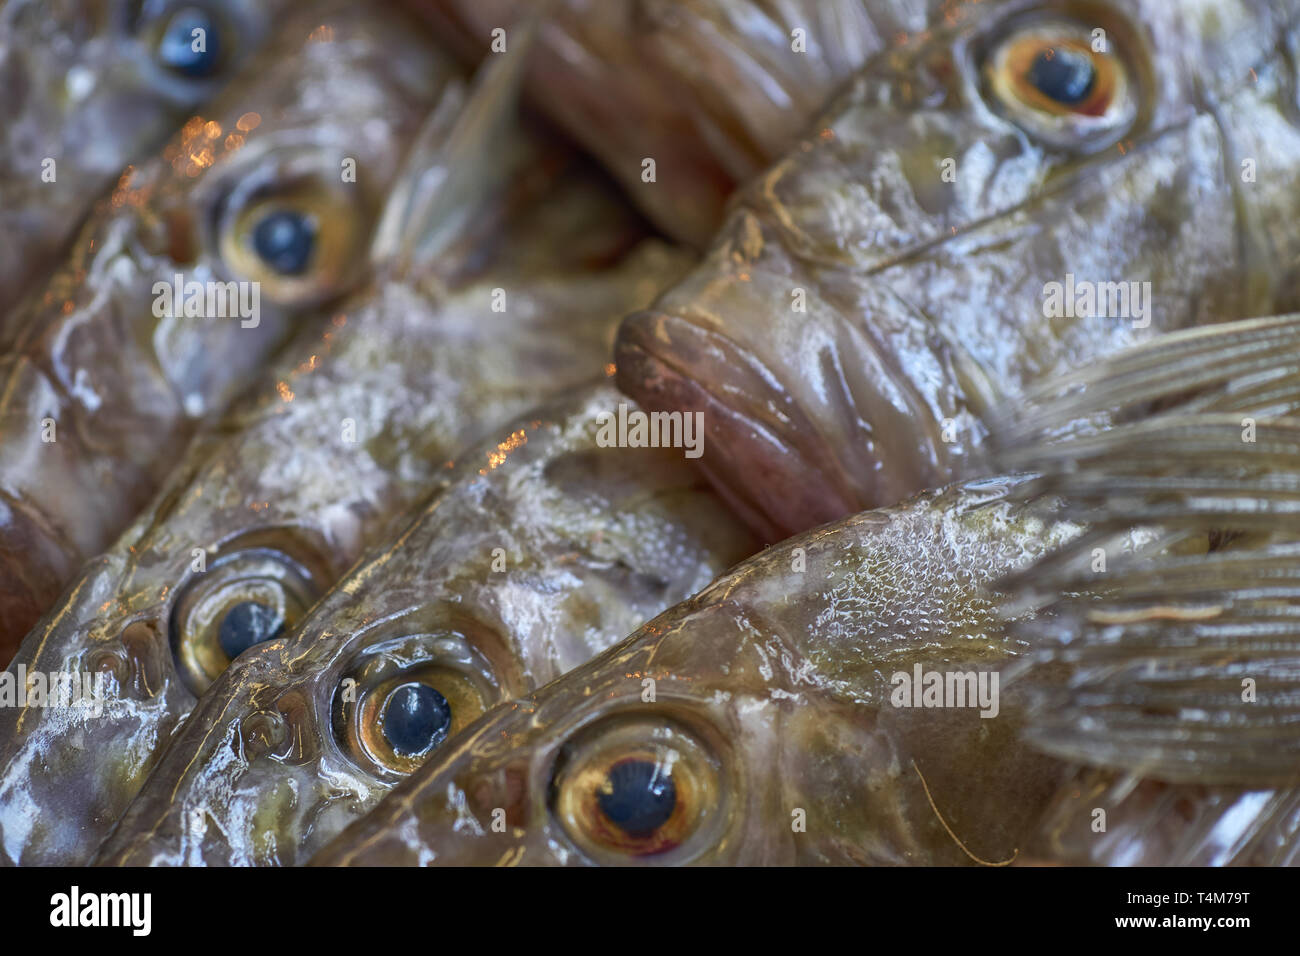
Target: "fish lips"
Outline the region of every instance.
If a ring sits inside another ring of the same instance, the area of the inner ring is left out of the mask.
[[[702,414],[706,439],[699,465],[727,502],[767,542],[777,541],[802,527],[823,523],[854,510],[852,495],[817,463],[827,460],[828,451],[816,430],[770,369],[727,337],[665,312],[644,311],[625,318],[615,346],[616,383],[648,410]],[[704,367],[723,370],[706,383],[694,370]]]
[[[868,333],[843,323],[823,330],[808,376],[788,364],[784,355],[770,365],[739,341],[687,318],[661,310],[636,313],[623,320],[616,344],[617,384],[649,410],[702,412],[707,441],[699,465],[727,502],[769,543],[864,509],[891,504],[948,476],[947,454],[941,445],[931,397],[920,394],[887,357],[887,349],[868,339]]]

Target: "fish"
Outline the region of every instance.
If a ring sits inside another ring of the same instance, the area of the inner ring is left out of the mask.
[[[1023,616],[1016,633],[1034,646],[1013,677],[1026,693],[1026,744],[1071,765],[1073,771],[1039,819],[1034,856],[1063,863],[1119,865],[1294,865],[1300,861],[1300,775],[1295,713],[1300,694],[1300,633],[1295,624],[1299,581],[1300,419],[1300,314],[1232,322],[1169,334],[1034,390],[1024,408],[1009,408],[995,432],[1000,462],[1034,476],[1020,492],[1057,498],[1065,515],[1088,524],[1087,533],[1007,579],[1008,610]],[[1116,538],[1147,527],[1147,542],[1137,550],[1116,546]]]
[[[445,242],[341,304],[324,331],[307,325],[270,369],[266,384],[199,433],[154,501],[106,553],[89,563],[65,596],[24,642],[11,668],[33,673],[105,673],[103,713],[36,706],[0,711],[0,851],[13,862],[84,862],[116,821],[199,696],[247,646],[289,630],[403,511],[415,505],[440,478],[445,460],[520,412],[584,383],[606,365],[618,319],[630,308],[646,304],[692,262],[690,254],[644,236],[644,224],[591,170],[572,162],[560,180],[530,203],[524,198],[550,180],[499,193],[482,177],[483,200],[475,204],[458,185],[455,194],[494,226],[480,242]],[[489,87],[487,97],[472,96],[448,140],[482,113],[500,108],[499,95]],[[440,229],[446,209],[434,202],[425,221],[405,224],[417,236]],[[481,148],[495,150],[500,142],[487,134]]]
[[[705,413],[709,447],[702,465],[731,505],[768,541],[964,478],[992,473],[989,415],[1033,386],[1163,332],[1223,320],[1286,312],[1294,304],[1300,234],[1289,227],[1300,181],[1300,120],[1295,107],[1295,5],[1259,0],[1148,0],[1126,3],[989,2],[959,6],[925,36],[876,55],[790,153],[735,193],[726,221],[698,269],[646,311],[627,318],[615,349],[619,386],[646,409]]]
[[[874,54],[904,36],[922,31],[942,5],[936,0],[607,0],[598,3],[558,0],[542,7],[542,26],[528,88],[537,106],[600,160],[645,214],[670,237],[699,247],[707,244],[722,222],[724,204],[733,189],[777,160],[836,89]],[[535,5],[523,0],[410,0],[409,5],[432,22],[439,38],[476,59],[510,46],[510,24]]]
[[[1013,695],[1001,692],[995,677],[1029,649],[1009,637],[993,582],[1081,532],[1079,524],[1056,520],[1050,502],[1012,502],[1009,496],[1027,476],[983,478],[928,492],[890,508],[864,512],[767,547],[597,657],[544,687],[487,712],[314,857],[311,865],[676,865],[947,864],[1012,862],[1028,833],[1026,825],[1053,795],[1061,764],[1015,744],[1022,719]],[[955,693],[948,706],[925,705],[933,676]]]
[[[32,308],[0,337],[0,662],[9,662],[15,647],[87,558],[104,550],[151,497],[196,426],[216,414],[255,379],[259,369],[298,326],[327,319],[340,297],[365,283],[372,231],[408,146],[446,92],[462,91],[460,68],[400,11],[330,1],[301,8],[283,22],[249,69],[202,114],[193,116],[160,155],[124,173]]]
[[[144,160],[195,109],[207,102],[233,77],[273,31],[276,20],[290,5],[282,0],[259,4],[246,0],[196,0],[190,3],[89,2],[85,0],[10,0],[0,12],[0,86],[7,92],[0,107],[0,302],[6,303],[0,323],[35,280],[52,268],[95,199],[110,189],[126,165]]]
[[[626,401],[604,378],[524,415],[458,458],[442,486],[391,539],[371,550],[289,634],[260,645],[234,660],[207,692],[99,853],[96,863],[109,865],[300,864],[493,704],[538,687],[619,640],[629,630],[702,586],[757,546],[748,532],[717,500],[679,448],[622,446],[602,439],[602,421]]]

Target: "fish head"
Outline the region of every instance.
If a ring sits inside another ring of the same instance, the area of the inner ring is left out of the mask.
[[[3,172],[4,222],[20,231],[0,240],[0,290],[10,302],[47,256],[55,254],[95,198],[128,164],[137,162],[163,140],[186,113],[207,101],[238,71],[272,31],[275,18],[287,2],[256,3],[251,0],[107,0],[58,0],[51,2],[22,1],[6,4],[0,19],[0,75],[7,93],[0,110],[0,168]]]
[[[3,108],[16,125],[5,129],[8,136],[45,134],[43,145],[79,149],[75,162],[85,165],[84,171],[111,175],[137,156],[141,147],[166,129],[166,124],[208,99],[236,74],[272,29],[278,4],[260,4],[245,0],[149,0],[145,2],[61,0],[48,4],[22,0],[7,5],[0,29],[6,59],[25,76]]]
[[[355,287],[366,272],[369,237],[404,153],[418,126],[456,70],[398,16],[378,16],[338,3],[300,12],[280,26],[255,65],[203,112],[191,117],[159,156],[125,172],[38,303],[20,343],[68,338],[55,363],[75,371],[85,402],[110,389],[159,392],[154,401],[195,416],[225,403],[229,388],[316,307]],[[103,382],[92,369],[101,364],[115,370],[120,362],[89,362],[90,355],[109,355],[147,349],[158,374]]]
[[[707,583],[724,566],[748,553],[754,543],[675,450],[598,446],[596,417],[622,400],[610,385],[602,384],[526,417],[462,456],[441,491],[386,545],[375,549],[332,589],[293,632],[252,649],[233,661],[207,692],[104,848],[100,859],[123,863],[300,863],[496,704],[522,696],[614,643],[646,619]]]
[[[18,680],[38,679],[50,687],[68,678],[94,688],[91,699],[59,700],[31,695],[4,710],[6,737],[0,749],[0,849],[12,863],[85,860],[154,767],[160,750],[211,681],[250,644],[272,639],[294,624],[343,569],[311,527],[260,525],[241,501],[212,502],[214,486],[197,485],[199,494],[173,496],[141,518],[106,554],[87,564],[54,608],[29,635],[8,671]],[[214,540],[201,536],[215,526],[223,536]]]
[[[892,512],[870,512],[765,550],[595,659],[535,692],[490,711],[322,852],[316,862],[375,864],[633,864],[950,863],[968,861],[946,824],[984,861],[1000,862],[1014,851],[1026,812],[1051,796],[1053,776],[1045,762],[1013,746],[1018,720],[1006,694],[998,715],[984,718],[972,709],[915,708],[894,703],[895,674],[915,666],[998,670],[1019,652],[999,637],[991,595],[976,582],[1022,560],[1015,552],[1079,531],[1048,525],[993,500],[999,492],[992,482],[926,497]]]
[[[329,317],[344,295],[362,287],[370,273],[369,241],[408,147],[442,92],[456,86],[456,68],[399,14],[330,3],[286,19],[253,66],[150,162],[127,171],[87,226],[73,252],[13,330],[0,370],[7,387],[0,408],[0,461],[5,472],[13,538],[38,541],[44,568],[28,567],[22,554],[4,555],[17,602],[43,581],[65,582],[82,557],[102,551],[170,471],[165,448],[182,444],[199,420],[226,406],[291,332]],[[36,622],[27,609],[3,621],[5,635],[20,637]]]
[[[1266,3],[1186,3],[960,3],[927,32],[875,56],[787,157],[742,189],[704,264],[652,307],[625,320],[617,347],[620,387],[650,408],[704,411],[711,450],[702,463],[721,491],[770,540],[987,469],[987,414],[1031,383],[1162,330],[1268,308],[1286,288],[1295,252],[1272,207],[1294,201],[1297,168],[1288,158],[1300,134],[1285,100],[1295,78],[1277,44],[1290,24],[1283,12]],[[1082,315],[1050,304],[1078,278],[1124,306]],[[1242,182],[1243,161],[1268,155],[1269,181]],[[1249,129],[1269,129],[1271,144]]]
[[[900,34],[923,28],[937,0],[795,0],[778,4],[739,0],[611,0],[597,4],[575,0],[548,4],[530,80],[530,96],[623,183],[627,193],[667,234],[697,246],[705,245],[721,220],[727,195],[741,182],[779,156],[809,117],[866,59]],[[477,56],[497,46],[495,28],[518,21],[534,5],[522,0],[409,0],[410,4],[434,24],[439,36]]]

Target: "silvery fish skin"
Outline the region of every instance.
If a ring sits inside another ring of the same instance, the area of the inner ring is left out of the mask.
[[[353,569],[291,633],[240,656],[209,690],[100,853],[99,862],[118,864],[300,864],[365,810],[485,709],[538,687],[603,650],[641,622],[696,590],[756,546],[746,530],[719,502],[678,448],[624,448],[601,443],[600,417],[626,401],[610,384],[601,382],[547,408],[532,411],[479,447],[461,455],[443,490],[417,512],[408,526]],[[441,717],[416,734],[393,713],[397,695],[413,693],[413,683],[442,695]]]
[[[333,2],[306,8],[284,23],[248,72],[151,161],[125,174],[40,298],[0,342],[0,585],[0,660],[8,661],[14,647],[88,556],[101,552],[148,500],[196,424],[225,406],[297,325],[328,315],[326,304],[363,281],[371,230],[409,142],[457,71],[408,20],[391,10]],[[220,318],[166,313],[177,273],[188,283],[236,282],[224,304],[212,299]]]
[[[1027,407],[1013,410],[996,432],[1002,462],[1039,473],[1023,492],[1059,496],[1065,513],[1089,522],[1089,532],[1007,582],[1014,608],[1029,618],[1018,629],[1034,646],[1020,679],[1029,704],[1026,742],[1078,767],[1043,814],[1034,856],[1056,862],[1119,865],[1296,865],[1300,858],[1300,747],[1295,730],[1300,692],[1300,632],[1295,623],[1300,602],[1300,540],[1294,519],[1300,498],[1300,381],[1294,358],[1300,346],[1300,314],[1228,323],[1170,334],[1035,390]],[[1150,542],[1137,552],[1116,549],[1112,540],[1140,524],[1149,527]]]
[[[700,246],[708,242],[721,221],[724,202],[733,188],[777,159],[831,94],[874,53],[911,32],[923,30],[939,4],[936,0],[559,0],[548,5],[528,89],[541,108],[597,157],[655,223],[675,238]],[[495,29],[503,29],[508,50],[511,24],[535,5],[523,0],[407,0],[439,25],[439,35],[480,57],[491,48]],[[643,160],[655,159],[654,182],[644,180]]]
[[[199,0],[195,2],[120,0],[9,0],[0,11],[0,86],[6,93],[0,105],[0,304],[0,326],[22,292],[50,266],[96,198],[109,189],[125,165],[142,160],[170,134],[187,113],[210,99],[266,39],[277,16],[290,6],[287,0],[265,3],[248,0]],[[203,31],[195,44],[194,29]]]
[[[998,673],[1026,650],[1004,634],[991,582],[1080,531],[1044,510],[1003,500],[1016,479],[988,479],[926,494],[891,509],[863,513],[768,548],[590,662],[533,694],[487,713],[312,861],[323,864],[946,864],[1013,860],[1031,819],[1059,783],[1058,764],[1015,744],[1021,721],[1012,694],[986,695],[988,718],[977,707],[896,707],[900,671]]]
[[[1295,5],[1255,0],[1145,0],[1129,4],[1063,2],[1046,5],[1017,0],[962,6],[926,40],[878,55],[802,143],[738,194],[726,223],[699,270],[621,330],[617,353],[619,386],[648,408],[705,411],[711,450],[702,463],[720,490],[771,541],[862,508],[882,506],[959,477],[988,473],[987,414],[1031,385],[1164,330],[1283,309],[1294,298],[1300,234],[1290,227],[1300,190],[1300,118],[1295,105]],[[1042,62],[1074,63],[1065,78],[1041,67]]]
[[[618,259],[639,224],[614,197],[581,179],[512,223],[517,237],[494,251],[502,266],[448,290],[439,280],[446,261],[407,281],[388,280],[343,306],[324,332],[308,327],[271,369],[267,387],[199,435],[159,496],[107,553],[91,562],[59,604],[25,640],[13,664],[33,673],[105,672],[109,678],[104,714],[36,706],[0,711],[0,850],[13,862],[84,862],[124,809],[182,719],[238,650],[238,642],[263,639],[292,626],[401,512],[423,498],[449,456],[539,401],[577,387],[604,368],[619,317],[644,304],[688,267],[691,257],[651,240]],[[585,202],[590,217],[570,221],[571,241],[560,218]],[[551,252],[542,259],[530,247],[544,244]]]

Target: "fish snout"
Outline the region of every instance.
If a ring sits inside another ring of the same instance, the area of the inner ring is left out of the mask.
[[[950,478],[970,444],[959,439],[976,431],[956,386],[951,351],[920,318],[883,293],[861,297],[862,315],[816,299],[811,290],[806,321],[767,340],[752,315],[724,316],[725,332],[664,312],[640,312],[625,319],[615,347],[619,387],[651,411],[684,412],[700,416],[706,440],[699,464],[724,498],[769,543],[861,510],[890,504]],[[897,352],[899,344],[911,345],[906,353]]]
[[[814,425],[805,418],[783,386],[779,375],[725,336],[666,313],[649,311],[633,314],[623,321],[616,344],[617,385],[651,413],[690,415],[702,424],[703,443],[698,465],[737,513],[766,541],[776,541],[801,528],[829,521],[854,509],[853,498],[823,465],[827,457]],[[639,440],[631,427],[620,439],[630,444]]]

